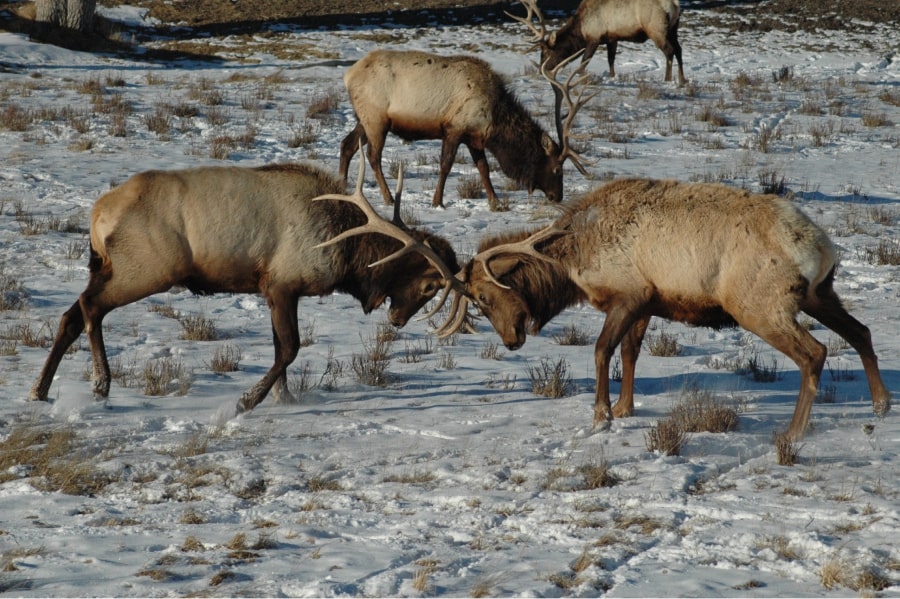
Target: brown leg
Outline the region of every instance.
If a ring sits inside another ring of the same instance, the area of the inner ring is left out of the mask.
[[[884,416],[890,409],[891,397],[890,392],[886,389],[879,371],[877,357],[874,352],[869,329],[848,313],[841,304],[839,299],[832,289],[827,289],[814,305],[803,305],[802,310],[839,335],[849,343],[857,352],[861,359],[871,394],[875,415]]]
[[[286,376],[286,369],[295,359],[299,350],[299,333],[297,319],[298,296],[288,292],[274,292],[270,291],[266,297],[271,311],[271,318],[275,341],[274,345],[275,353],[274,364],[259,382],[254,385],[242,395],[237,406],[237,411],[242,412],[251,410],[263,400],[274,384]]]
[[[448,135],[444,139],[442,143],[440,162],[440,168],[439,177],[434,194],[432,203],[433,207],[443,207],[443,196],[445,184],[458,150],[460,144],[460,140]]]
[[[369,161],[374,173],[375,178],[386,204],[391,206],[394,200],[386,182],[382,167],[382,155],[386,137],[386,130],[382,136],[373,137],[368,139],[367,154]]]
[[[642,342],[651,317],[646,315],[635,322],[625,335],[621,344],[622,366],[622,381],[619,399],[613,408],[614,417],[619,418],[632,416],[634,411],[634,391],[635,365],[638,358]]]
[[[593,424],[596,429],[604,422],[608,425],[613,420],[613,412],[610,405],[609,384],[609,368],[610,360],[616,348],[620,343],[635,321],[637,310],[631,310],[622,306],[614,308],[608,312],[600,335],[595,345],[596,386]]]
[[[614,62],[617,50],[617,41],[607,43],[607,54],[609,70],[609,75],[612,79],[615,76]]]
[[[339,175],[345,184],[348,179],[348,175],[349,165],[353,157],[362,145],[366,145],[367,141],[364,129],[361,123],[357,123],[356,127],[345,137],[341,144],[340,152]]]
[[[813,402],[817,392],[819,381],[827,353],[825,346],[817,341],[810,333],[799,325],[792,315],[758,315],[756,322],[738,318],[739,325],[755,333],[772,346],[786,355],[799,367],[801,375],[801,385],[793,417],[787,433],[793,439],[800,439],[806,431]],[[764,318],[768,319],[764,322],[758,322]]]
[[[31,389],[30,396],[31,400],[47,401],[49,389],[52,383],[53,378],[65,353],[72,344],[80,335],[84,331],[85,325],[80,301],[76,301],[63,315],[60,321],[56,338],[39,376]]]
[[[475,148],[470,145],[466,146],[479,173],[488,198],[489,205],[492,210],[496,210],[499,206],[499,202],[489,176],[489,169],[485,151],[479,148]]]

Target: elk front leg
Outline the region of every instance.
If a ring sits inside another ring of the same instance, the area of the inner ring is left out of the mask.
[[[637,320],[624,336],[621,346],[622,366],[622,380],[619,399],[613,408],[613,414],[615,418],[631,417],[634,412],[634,391],[635,367],[639,354],[644,336],[651,317],[647,316]]]
[[[616,348],[620,343],[635,321],[637,312],[623,307],[617,307],[608,312],[600,335],[595,345],[596,386],[593,423],[594,428],[607,429],[613,419],[609,390],[609,368],[611,358]]]
[[[489,206],[492,211],[496,211],[499,207],[499,201],[491,182],[489,175],[489,168],[488,163],[484,149],[474,147],[471,145],[467,145],[469,152],[476,167],[479,173],[488,198]]]
[[[240,413],[251,410],[261,403],[275,383],[286,378],[286,369],[295,359],[299,351],[299,330],[297,320],[297,310],[299,297],[289,292],[277,292],[269,291],[266,296],[271,312],[272,328],[276,340],[274,344],[275,354],[274,364],[260,381],[254,385],[242,395],[237,406],[237,412]]]

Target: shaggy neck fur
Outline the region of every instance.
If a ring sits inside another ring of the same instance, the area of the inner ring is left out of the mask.
[[[404,245],[400,241],[382,234],[369,233],[348,238],[339,244],[346,264],[345,275],[336,284],[336,290],[350,294],[361,303],[363,310],[367,314],[381,305],[394,290],[408,287],[431,266],[425,257],[417,252],[412,252],[373,268],[368,265],[382,259],[400,249]],[[409,233],[418,240],[427,242],[453,273],[459,269],[456,256],[450,245],[443,239],[425,232],[409,229]],[[335,202],[335,207],[345,213],[333,235],[365,223],[365,218],[359,210],[349,204]]]
[[[515,96],[504,87],[502,95],[494,104],[493,122],[495,127],[487,140],[486,147],[497,160],[503,173],[521,185],[531,185],[536,173],[540,171],[540,165],[546,162],[547,156],[542,146],[541,141],[544,130],[527,112]]]
[[[571,280],[562,259],[563,239],[549,240],[537,245],[537,249],[555,261],[551,262],[534,258],[530,256],[524,256],[516,267],[500,277],[500,281],[520,293],[529,307],[532,321],[532,334],[539,332],[544,325],[566,308],[584,301],[587,297]],[[484,240],[478,250],[479,251],[505,243],[515,243],[528,237],[533,231],[523,231],[503,234]]]

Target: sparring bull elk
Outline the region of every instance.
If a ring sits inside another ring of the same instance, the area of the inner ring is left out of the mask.
[[[634,371],[644,333],[652,316],[712,327],[740,324],[789,357],[800,368],[801,386],[788,435],[795,440],[804,434],[828,350],[795,320],[801,310],[845,339],[860,354],[876,415],[888,412],[891,398],[882,381],[868,328],[849,315],[833,288],[837,252],[826,234],[790,202],[776,196],[753,194],[718,184],[684,183],[668,180],[625,179],[598,188],[566,207],[564,215],[541,231],[509,234],[484,240],[476,255],[458,275],[469,293],[455,295],[450,317],[437,331],[448,336],[462,325],[469,302],[475,303],[511,351],[523,346],[527,333],[535,334],[566,307],[586,301],[607,315],[595,347],[596,383],[594,426],[607,425],[614,417],[632,416]],[[610,406],[609,367],[613,351],[621,344],[623,376],[620,397],[614,408]]]
[[[63,314],[53,346],[31,393],[32,399],[46,401],[53,377],[65,352],[85,329],[88,335],[93,367],[93,392],[98,399],[109,396],[110,374],[101,326],[103,319],[111,310],[180,285],[196,293],[261,293],[270,308],[275,362],[262,379],[242,395],[236,409],[240,412],[256,407],[271,389],[277,399],[291,399],[286,386],[286,370],[297,355],[300,346],[297,318],[299,297],[345,292],[359,300],[366,314],[390,299],[389,322],[400,327],[454,277],[458,269],[455,253],[443,238],[382,219],[362,196],[364,165],[361,160],[356,192],[348,196],[341,180],[309,164],[282,164],[259,167],[205,167],[174,171],[142,172],[99,198],[91,211],[89,281],[79,299]]]
[[[584,87],[563,121],[558,109],[555,114],[558,142],[549,136],[508,89],[499,75],[483,60],[469,56],[444,56],[416,51],[374,50],[351,66],[344,74],[344,80],[358,123],[341,144],[339,174],[346,181],[350,161],[361,144],[367,144],[367,156],[385,202],[389,204],[393,201],[382,170],[382,155],[387,134],[393,133],[405,140],[441,139],[440,171],[432,202],[433,206],[443,206],[444,186],[460,144],[466,146],[479,173],[492,209],[498,209],[499,201],[490,180],[485,149],[496,158],[502,171],[513,180],[528,187],[529,193],[537,189],[543,191],[550,202],[560,202],[563,194],[563,164],[569,158],[582,174],[587,174],[568,142],[569,129],[578,110],[591,97],[584,97]],[[567,91],[585,81],[573,73],[564,84],[556,81],[557,70],[541,71],[554,85]]]

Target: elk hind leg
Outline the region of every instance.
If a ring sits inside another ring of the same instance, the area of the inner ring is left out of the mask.
[[[344,139],[341,144],[340,151],[339,174],[344,183],[347,183],[349,166],[353,157],[361,146],[367,144],[367,139],[364,127],[358,122],[356,126]]]
[[[617,50],[617,41],[611,41],[606,44],[609,73],[610,78],[615,78],[615,72],[614,63]]]
[[[735,317],[742,327],[755,333],[767,343],[790,358],[800,368],[801,384],[797,402],[791,423],[787,433],[789,437],[796,440],[802,437],[806,431],[812,406],[818,389],[819,380],[824,366],[827,353],[826,347],[815,339],[808,331],[801,327],[792,314],[785,313],[765,315],[765,311],[762,311],[751,320]]]
[[[677,37],[677,25],[668,31],[667,38],[667,44],[671,49],[671,54],[667,53],[667,63],[666,80],[670,81],[672,78],[671,72],[672,68],[672,56],[674,56],[678,63],[679,85],[685,84],[686,80],[683,70],[682,55],[682,49]]]
[[[85,329],[85,324],[80,301],[76,301],[62,316],[54,342],[39,376],[29,393],[32,400],[47,401],[49,389],[55,374],[64,355],[69,348]]]
[[[872,399],[874,414],[884,416],[890,409],[891,397],[883,382],[878,365],[878,361],[872,345],[870,330],[846,311],[828,282],[826,287],[817,290],[817,297],[801,306],[802,310],[847,341],[858,353],[863,365]]]
[[[380,135],[365,136],[368,140],[367,151],[367,156],[374,173],[375,178],[381,192],[384,200],[387,205],[392,205],[394,200],[386,182],[382,167],[382,159],[383,151],[387,134],[387,129],[383,129]]]

